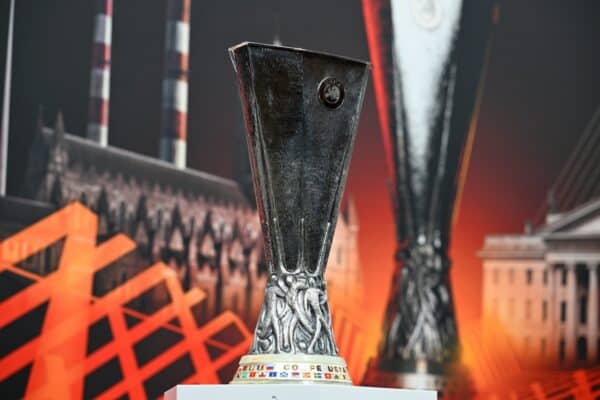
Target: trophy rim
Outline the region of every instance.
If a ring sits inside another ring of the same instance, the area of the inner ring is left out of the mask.
[[[249,41],[245,41],[227,48],[229,52],[233,53],[240,49],[247,47],[266,48],[282,50],[316,56],[332,58],[347,62],[356,63],[364,66],[371,71],[372,65],[370,61],[366,61],[355,58],[344,56],[342,56],[328,52],[308,50],[303,48],[290,46],[285,46],[279,45]]]

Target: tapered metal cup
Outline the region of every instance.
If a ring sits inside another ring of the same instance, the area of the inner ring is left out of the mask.
[[[258,320],[249,354],[243,357],[232,383],[299,382],[326,382],[352,384],[346,364],[339,356],[333,333],[324,274],[348,170],[360,111],[368,78],[369,63],[293,48],[251,43],[244,43],[229,49],[237,76],[248,133],[247,138],[257,204],[264,234],[265,252],[269,276],[263,305]]]
[[[366,385],[440,389],[444,387],[446,377],[457,364],[459,347],[449,272],[451,263],[448,256],[452,217],[465,145],[477,96],[479,79],[492,19],[492,0],[362,0],[371,56],[374,66],[375,90],[391,181],[397,235],[396,270],[393,277],[378,355],[369,365],[364,381]]]

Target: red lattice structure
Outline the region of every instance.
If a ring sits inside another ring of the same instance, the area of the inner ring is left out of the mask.
[[[523,398],[529,400],[559,400],[571,398],[573,399],[590,400],[598,399],[600,396],[600,368],[596,368],[589,370],[579,370],[569,373],[553,374],[549,374],[530,384],[528,390],[525,391]]]
[[[206,295],[196,288],[184,293],[174,272],[162,263],[150,266],[101,297],[94,297],[92,287],[95,274],[133,251],[137,245],[127,237],[119,234],[97,245],[97,217],[93,212],[77,203],[73,203],[3,241],[0,245],[0,276],[22,284],[17,287],[3,286],[0,305],[0,393],[31,399],[53,399],[88,398],[111,399],[122,398],[137,399],[158,397],[169,387],[178,383],[218,383],[232,374],[240,356],[246,352],[251,340],[251,335],[241,320],[232,312],[225,312],[208,321],[204,321],[200,311]],[[57,268],[44,276],[30,272],[19,265],[62,240],[62,249]],[[134,305],[156,295],[163,299],[159,306],[147,312],[140,312]]]
[[[600,368],[585,370],[579,370],[568,372],[550,372],[526,373],[524,377],[517,377],[501,384],[499,383],[496,388],[490,388],[476,397],[479,399],[502,400],[592,400],[600,398]]]

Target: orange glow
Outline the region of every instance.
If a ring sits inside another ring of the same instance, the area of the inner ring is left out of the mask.
[[[463,347],[463,362],[469,369],[476,391],[475,399],[533,399],[558,400],[570,398],[574,399],[587,400],[597,399],[600,394],[600,368],[594,368],[587,370],[565,371],[553,371],[541,369],[535,372],[528,371],[522,367],[510,342],[501,325],[498,321],[489,320],[481,323],[473,323],[463,329],[462,341]]]
[[[12,351],[0,361],[0,382],[31,364],[25,398],[82,398],[85,378],[117,357],[123,377],[99,393],[98,398],[117,398],[125,394],[134,399],[147,398],[145,383],[185,355],[189,355],[194,371],[180,383],[218,383],[223,379],[217,372],[234,362],[246,352],[252,337],[238,316],[226,311],[198,328],[190,309],[205,300],[205,294],[196,288],[184,293],[174,272],[162,263],[153,265],[102,297],[96,298],[90,296],[93,274],[132,251],[136,245],[124,235],[117,235],[99,245],[95,243],[97,218],[89,209],[74,203],[0,243],[0,272],[9,271],[32,280],[32,284],[0,303],[0,326],[5,327],[47,301],[49,305],[40,334]],[[460,320],[464,364],[468,367],[479,398],[534,398],[556,400],[572,395],[579,399],[593,399],[600,394],[600,368],[585,371],[529,373],[521,366],[499,324],[488,321],[483,326],[462,316]],[[387,280],[381,278],[392,271],[382,263],[377,269],[369,269],[365,283],[370,287],[369,308],[356,310],[353,319],[368,326],[380,319],[379,313],[370,311],[387,301]],[[58,269],[44,278],[15,266],[63,238],[65,242]],[[141,366],[136,358],[134,346],[160,328],[181,334],[184,338]],[[368,328],[359,349],[347,347],[351,343],[349,330],[339,329],[338,338],[342,355],[354,354],[352,369],[357,372],[364,369],[370,355],[374,353],[379,334]],[[159,283],[164,283],[172,301],[150,315],[143,314],[124,305]],[[86,355],[88,326],[106,318],[112,329],[113,339]],[[242,337],[233,344],[223,342],[215,337],[233,325]],[[387,255],[381,251],[387,243],[383,242],[365,256]],[[380,228],[376,236],[367,236],[376,243],[390,233]],[[126,322],[128,315],[142,321],[130,328]],[[209,354],[208,346],[220,349],[220,355]],[[377,217],[384,218],[386,208],[380,207]],[[338,310],[337,321],[341,321],[345,315]],[[456,296],[463,301],[468,296]],[[176,324],[172,322],[175,317],[180,321]],[[360,372],[354,379],[360,381]],[[479,296],[469,291],[471,297]]]
[[[124,235],[117,235],[96,247],[97,217],[88,209],[76,203],[70,205],[2,242],[0,246],[0,272],[7,270],[33,280],[32,284],[0,304],[0,326],[6,326],[39,305],[49,300],[49,304],[40,335],[14,350],[0,361],[0,381],[32,363],[25,398],[83,398],[83,383],[86,376],[113,358],[118,357],[123,377],[119,382],[102,392],[98,398],[112,399],[127,394],[133,399],[146,399],[145,381],[167,367],[185,354],[189,354],[195,371],[185,382],[219,383],[217,371],[233,362],[247,351],[252,336],[238,317],[226,311],[198,329],[190,308],[204,300],[204,294],[195,288],[184,294],[174,272],[161,263],[156,264],[100,298],[91,297],[93,274],[133,250],[136,245]],[[142,366],[138,365],[133,348],[135,343],[161,327],[181,334],[185,338]],[[66,241],[57,271],[44,278],[27,272],[14,265],[64,237]],[[123,306],[159,282],[165,282],[172,303],[147,316]],[[108,316],[114,339],[87,356],[86,352],[88,326]],[[242,338],[232,345],[218,341],[212,336],[233,325]],[[142,321],[128,329],[125,315],[137,317]],[[222,352],[218,357],[209,356],[206,345],[220,348]],[[181,326],[170,323],[176,316]]]

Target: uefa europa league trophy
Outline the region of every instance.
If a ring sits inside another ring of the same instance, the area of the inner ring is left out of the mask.
[[[492,0],[362,0],[374,73],[375,87],[386,152],[392,179],[391,191],[395,210],[397,237],[396,270],[385,316],[383,333],[377,357],[370,362],[364,381],[365,385],[441,389],[452,366],[457,366],[458,340],[449,275],[450,262],[448,256],[451,222],[459,169],[476,96],[491,20]]]
[[[232,383],[268,383],[273,382],[334,383],[351,384],[345,361],[339,356],[333,335],[324,274],[350,161],[359,115],[368,78],[369,63],[291,48],[251,43],[244,43],[229,49],[236,72],[248,131],[247,139],[256,198],[264,235],[265,251],[269,274],[264,301],[258,320],[249,354],[243,357]]]

